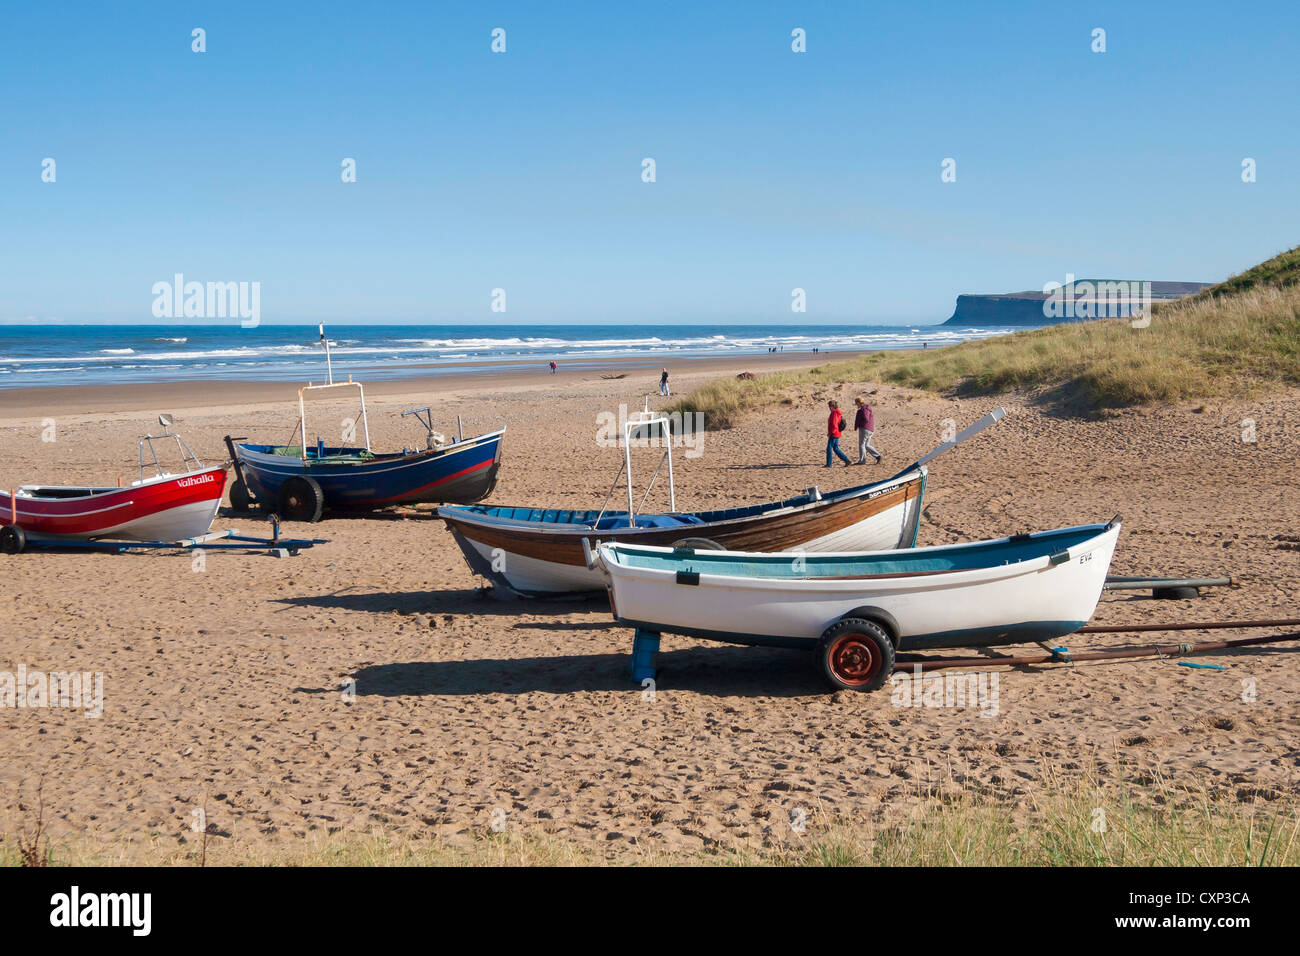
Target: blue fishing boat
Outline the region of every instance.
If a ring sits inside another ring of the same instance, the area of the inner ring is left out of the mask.
[[[432,412],[428,407],[402,413],[415,416],[426,427],[425,448],[378,454],[371,449],[363,385],[352,380],[334,383],[330,365],[328,382],[321,385],[308,384],[299,390],[299,424],[294,436],[302,438],[302,444],[259,444],[226,435],[225,439],[237,476],[230,489],[231,506],[243,511],[255,504],[288,520],[317,521],[326,510],[341,512],[368,512],[395,505],[422,503],[471,503],[486,497],[494,488],[500,464],[504,428],[467,439],[460,434],[450,440],[432,430]],[[360,398],[359,422],[365,444],[356,446],[328,446],[318,438],[314,446],[307,443],[306,394],[333,389],[356,389]],[[320,331],[329,363],[328,342]]]

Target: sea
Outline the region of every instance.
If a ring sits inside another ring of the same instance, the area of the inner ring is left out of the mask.
[[[643,361],[647,367],[671,365],[673,358],[760,355],[774,349],[790,355],[888,349],[933,348],[964,340],[1008,333],[1015,329],[884,325],[576,325],[417,325],[335,324],[326,327],[334,376],[352,374],[361,380],[388,380],[432,374],[544,369],[554,360],[564,370],[601,369],[612,359]],[[316,325],[261,325],[246,330],[236,323],[220,325],[0,325],[0,389],[49,385],[120,384],[194,380],[321,381],[325,376],[325,351]]]

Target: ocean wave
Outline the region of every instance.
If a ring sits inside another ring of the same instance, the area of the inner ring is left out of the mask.
[[[424,356],[432,360],[514,356],[587,355],[596,356],[686,352],[727,353],[742,351],[764,352],[773,347],[782,351],[867,349],[923,343],[945,343],[1003,333],[999,330],[970,329],[954,330],[902,328],[897,331],[799,333],[784,331],[734,336],[724,333],[667,338],[657,335],[628,338],[593,337],[585,339],[565,340],[552,337],[476,337],[433,339],[405,338],[371,344],[346,344],[359,340],[345,339],[331,346],[331,354],[338,359],[362,359],[404,361]],[[193,350],[164,349],[140,352],[130,348],[104,348],[92,354],[0,357],[0,365],[115,363],[128,354],[134,363],[194,362],[216,359],[238,359],[262,361],[288,361],[300,365],[324,360],[320,343],[285,343],[198,348]]]
[[[702,328],[632,325],[629,337],[613,326],[562,329],[557,327],[521,328],[459,327],[398,329],[384,326],[363,334],[352,328],[330,344],[335,372],[387,380],[413,374],[406,367],[421,367],[429,372],[539,367],[548,360],[594,368],[611,359],[643,360],[658,366],[689,357],[759,355],[774,349],[793,358],[817,349],[829,356],[842,352],[931,347],[1005,334],[1012,329],[865,325],[828,327],[790,325],[779,327],[746,326]],[[219,329],[165,337],[153,330],[115,330],[88,337],[9,337],[0,329],[0,365],[6,388],[48,383],[141,382],[207,377],[293,381],[321,377],[326,360],[320,342],[302,330],[275,330],[247,336]],[[123,346],[124,341],[156,343],[136,349]]]

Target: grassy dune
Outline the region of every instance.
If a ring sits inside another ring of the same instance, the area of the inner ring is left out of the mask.
[[[846,382],[883,382],[957,395],[993,394],[1018,389],[1037,392],[1041,401],[1083,412],[1163,402],[1248,394],[1300,383],[1300,249],[1295,248],[1190,298],[1155,306],[1149,326],[1135,329],[1127,318],[1065,324],[926,351],[881,352],[796,373],[779,373],[750,381],[722,380],[704,386],[681,399],[671,410],[704,413],[707,427],[729,428],[743,411],[775,402],[793,386]]]

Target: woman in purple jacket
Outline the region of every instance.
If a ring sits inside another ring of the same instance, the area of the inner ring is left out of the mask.
[[[875,428],[873,408],[865,403],[862,397],[856,397],[854,401],[857,408],[854,426],[857,430],[858,436],[859,459],[857,465],[864,465],[866,461],[866,456],[868,452],[874,457],[876,463],[880,463],[882,456],[874,447],[871,442]]]

